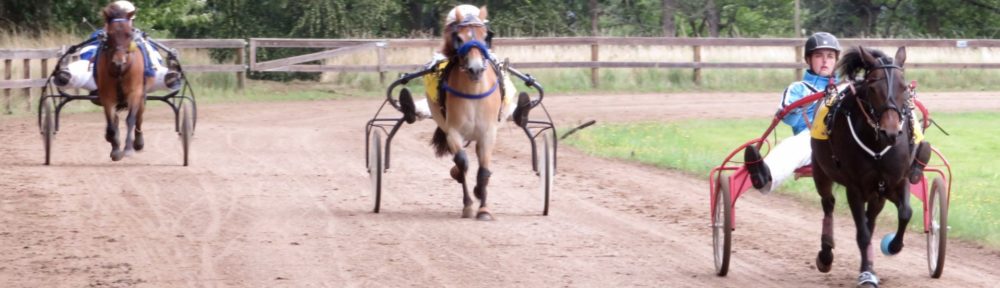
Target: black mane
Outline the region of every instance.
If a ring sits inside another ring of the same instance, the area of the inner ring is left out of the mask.
[[[868,64],[865,63],[858,47],[852,47],[845,53],[843,55],[841,59],[837,65],[837,69],[843,77],[849,80],[855,80],[858,73],[862,70],[868,70]],[[888,57],[885,53],[880,50],[872,48],[865,48],[865,50],[877,59],[886,58],[892,63],[892,59]]]

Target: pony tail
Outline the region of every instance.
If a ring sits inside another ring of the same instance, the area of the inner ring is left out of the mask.
[[[431,140],[431,143],[435,151],[436,157],[441,157],[451,153],[451,152],[448,146],[447,140],[447,136],[441,128],[436,128],[436,129]]]

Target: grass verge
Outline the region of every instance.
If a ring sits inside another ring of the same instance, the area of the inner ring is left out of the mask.
[[[701,178],[706,178],[709,170],[717,165],[737,146],[754,137],[758,137],[769,124],[768,118],[747,120],[690,120],[666,123],[645,123],[605,125],[586,129],[567,139],[566,143],[594,156],[624,159],[687,172]],[[935,114],[934,118],[947,129],[951,136],[946,136],[934,128],[928,131],[928,140],[947,156],[953,170],[953,183],[949,213],[950,237],[972,240],[1000,249],[1000,207],[1000,168],[1000,163],[988,155],[1000,155],[1000,127],[995,121],[1000,114],[994,111],[956,114]],[[807,178],[785,184],[778,193],[792,196],[816,206],[817,220],[822,211],[812,181]],[[896,209],[890,202],[880,216],[879,237],[891,230],[896,224]],[[922,201],[914,199],[910,202],[914,211],[909,230],[914,237],[922,237]],[[845,220],[849,215],[843,189],[837,188],[838,217]],[[785,125],[777,129],[780,137],[790,136],[790,132]]]

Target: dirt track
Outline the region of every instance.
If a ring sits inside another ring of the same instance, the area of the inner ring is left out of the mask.
[[[44,155],[34,118],[0,118],[0,283],[7,287],[150,287],[175,286],[296,287],[393,286],[610,287],[633,286],[672,287],[853,287],[858,259],[850,217],[837,217],[835,260],[831,274],[818,273],[812,264],[819,245],[820,205],[805,205],[783,197],[749,194],[738,202],[730,276],[714,277],[709,224],[707,182],[678,173],[619,161],[593,158],[563,146],[550,215],[540,216],[543,201],[530,167],[527,142],[517,129],[504,129],[495,162],[490,199],[497,221],[487,223],[461,218],[461,189],[447,177],[450,160],[434,158],[427,143],[433,124],[428,121],[402,129],[394,143],[392,168],[388,174],[381,214],[373,214],[364,164],[363,125],[379,104],[374,99],[318,102],[213,105],[201,107],[191,167],[180,167],[181,148],[165,106],[151,105],[146,127],[147,151],[118,163],[111,163],[103,136],[103,118],[96,113],[65,116],[54,146],[53,166],[41,166]],[[767,117],[775,110],[773,94],[671,94],[667,95],[553,96],[545,101],[562,128],[595,118],[598,123],[704,117]],[[902,255],[874,259],[884,287],[989,287],[1000,283],[996,268],[1000,253],[952,239],[943,278],[928,278],[923,233],[909,233]],[[988,93],[922,93],[923,100],[935,111],[1000,110],[1000,96]]]

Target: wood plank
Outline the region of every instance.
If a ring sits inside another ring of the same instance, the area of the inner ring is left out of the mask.
[[[55,48],[53,49],[0,49],[0,59],[36,59],[55,58],[59,57],[60,49]]]
[[[213,64],[209,65],[185,65],[182,67],[185,72],[245,72],[247,68],[245,65],[239,64]]]
[[[352,46],[376,42],[381,42],[377,39],[365,40],[331,39],[294,39],[272,38],[251,38],[250,42],[255,44],[256,47],[278,48],[338,48],[348,46]]]
[[[18,80],[0,80],[0,89],[28,89],[32,88],[43,87],[46,83],[47,79],[22,79]]]
[[[1000,69],[1000,63],[904,63],[905,68],[912,68],[935,69]]]
[[[318,52],[280,59],[263,62],[258,62],[254,68],[257,71],[267,71],[282,67],[300,63],[326,59],[337,56],[376,48],[385,44],[380,42],[375,42],[369,43]]]
[[[177,49],[184,48],[241,48],[246,46],[247,41],[242,39],[153,39],[156,41],[168,47]]]
[[[378,72],[378,65],[346,65],[342,66],[320,65],[290,65],[266,71],[269,72]],[[412,72],[422,68],[423,64],[409,64],[405,65],[386,65],[382,67],[383,71],[389,71]]]

